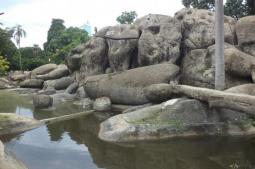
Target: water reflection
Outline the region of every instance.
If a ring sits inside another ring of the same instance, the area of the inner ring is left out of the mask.
[[[233,139],[227,138],[204,138],[184,140],[183,139],[167,140],[156,142],[142,142],[131,144],[114,144],[104,142],[98,139],[97,135],[100,122],[109,117],[109,114],[96,113],[86,117],[53,124],[30,131],[18,136],[11,140],[6,140],[6,144],[7,148],[16,154],[17,158],[23,161],[31,169],[95,169],[99,168],[114,169],[238,169],[255,169],[255,139],[249,138],[237,138]],[[29,115],[39,119],[47,118],[82,111],[79,107],[75,106],[70,102],[65,103],[60,105],[54,109],[50,110],[33,110],[30,98],[23,99],[23,97],[12,95],[14,102],[8,103],[8,101],[0,102],[0,110],[6,112],[17,111],[24,115]],[[2,101],[1,93],[0,98]]]
[[[69,133],[70,137],[79,144],[85,144],[87,147],[93,159],[97,166],[109,169],[185,169],[228,169],[232,167],[238,166],[239,169],[251,169],[255,167],[255,139],[246,139],[214,138],[216,137],[184,140],[183,139],[169,140],[158,142],[142,142],[134,144],[128,144],[118,145],[104,142],[98,139],[97,136],[98,126],[99,122],[95,116],[91,116],[85,119],[74,120],[64,125],[65,130]]]

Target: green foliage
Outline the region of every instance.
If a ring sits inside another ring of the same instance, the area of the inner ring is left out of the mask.
[[[49,58],[47,57],[45,53],[38,45],[34,45],[34,47],[30,47],[20,48],[20,52],[22,59],[23,57],[22,61],[23,69],[26,70],[33,70],[33,69],[49,62]]]
[[[191,7],[195,8],[202,9],[214,10],[215,4],[214,6],[215,1],[214,3],[215,0],[182,0],[183,5],[188,8]]]
[[[225,5],[224,7],[225,15],[231,16],[237,19],[238,19],[241,17],[243,17],[249,15],[254,15],[255,13],[255,1],[253,0],[227,0]],[[183,5],[188,8],[191,7],[201,9],[215,10],[215,0],[182,0]]]
[[[47,41],[44,45],[44,49],[48,52],[54,52],[52,53],[56,52],[56,47],[58,46],[54,46],[50,43],[53,41],[61,35],[65,29],[64,22],[64,20],[60,19],[53,19],[49,30],[48,29]]]
[[[52,24],[49,31],[48,32],[48,41],[44,44],[44,48],[47,55],[50,56],[52,62],[59,64],[64,62],[65,58],[71,50],[73,48],[82,43],[84,43],[88,41],[89,40],[89,36],[87,32],[81,29],[74,27],[67,28],[63,25],[64,21],[60,19],[53,19]]]
[[[121,15],[117,17],[116,21],[120,23],[121,24],[132,24],[137,17],[137,13],[135,11],[131,11],[129,12],[125,11],[124,13],[123,11]]]
[[[10,63],[10,69],[15,70],[19,68],[19,57],[18,59],[19,54],[17,49],[15,45],[11,40],[12,36],[12,30],[8,29],[7,30],[0,28],[0,55],[7,59]],[[18,58],[17,60],[15,59]]]
[[[255,15],[255,1],[253,0],[246,0],[246,4],[248,9],[246,10],[248,10],[248,14],[251,15]]]
[[[228,0],[225,5],[224,9],[225,15],[231,16],[237,19],[238,19],[244,16],[247,16],[248,14],[247,6],[243,3],[243,0]]]
[[[9,69],[9,65],[10,65],[8,61],[7,62],[7,58],[6,60],[3,56],[0,56],[0,75],[1,75],[5,74],[8,69]]]

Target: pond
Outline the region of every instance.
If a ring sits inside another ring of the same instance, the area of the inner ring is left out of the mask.
[[[159,141],[118,144],[107,143],[97,138],[100,122],[110,116],[100,113],[95,113],[92,115],[81,118],[53,124],[41,127],[11,138],[2,138],[8,151],[14,154],[16,158],[22,161],[27,165],[29,169],[97,169],[101,168],[110,169],[255,169],[255,138],[240,138],[208,137],[188,139],[176,139]],[[83,111],[82,109],[72,104],[72,102],[66,102],[61,104],[54,109],[49,111],[38,111],[33,109],[30,97],[13,93],[8,91],[0,91],[0,112],[11,112],[40,119]]]

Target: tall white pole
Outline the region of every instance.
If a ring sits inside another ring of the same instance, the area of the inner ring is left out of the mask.
[[[223,0],[215,0],[216,13],[215,16],[215,41],[216,45],[215,60],[215,89],[220,90],[224,90],[225,88],[225,68],[224,49],[224,11]]]

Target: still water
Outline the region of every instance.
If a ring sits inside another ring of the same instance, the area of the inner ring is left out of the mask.
[[[183,140],[185,139],[166,140],[155,142],[144,142],[124,144],[114,144],[104,142],[98,139],[97,134],[100,122],[108,117],[100,112],[95,114],[82,118],[57,123],[32,130],[12,138],[3,138],[7,149],[27,165],[29,169],[97,169],[101,168],[110,169],[255,169],[255,138],[218,138],[212,137]],[[18,95],[12,92],[0,91],[0,112],[11,112],[40,119],[83,111],[80,107],[74,105],[70,102],[61,104],[55,109],[48,111],[38,111],[33,109],[30,97]]]

